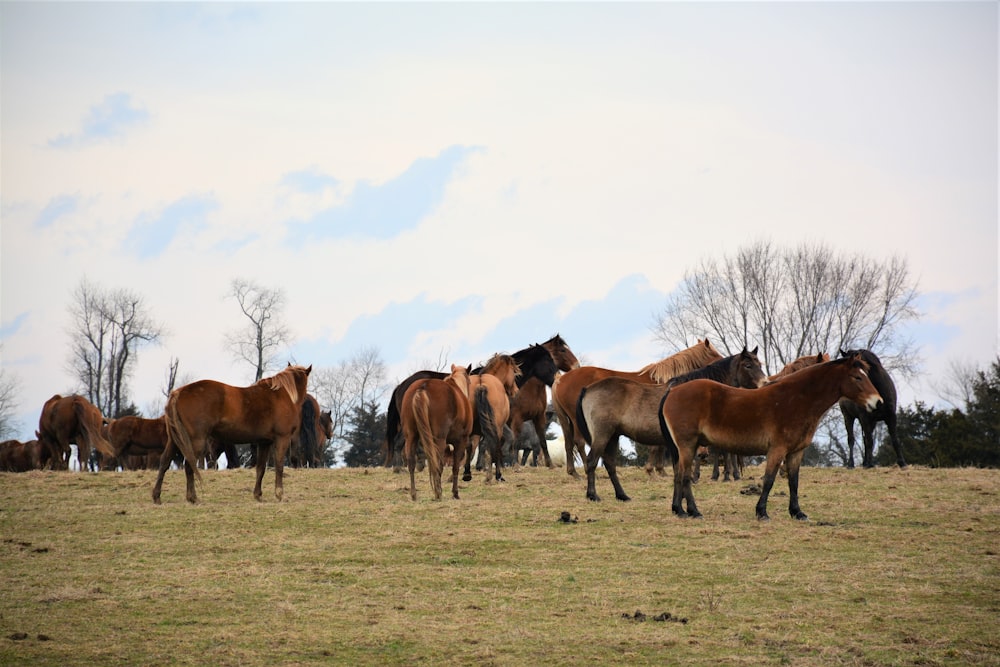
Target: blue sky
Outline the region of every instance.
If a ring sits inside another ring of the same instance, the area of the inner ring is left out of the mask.
[[[765,237],[785,246],[820,242],[838,252],[905,256],[921,293],[922,319],[908,332],[922,347],[923,374],[900,388],[901,399],[933,401],[952,361],[988,364],[997,352],[997,5],[987,2],[580,3],[1,3],[0,8],[0,197],[0,362],[22,383],[21,419],[29,436],[45,398],[74,389],[66,369],[70,296],[80,280],[137,291],[168,332],[160,346],[141,349],[133,386],[140,408],[158,401],[168,360],[180,358],[182,375],[245,384],[252,378],[224,350],[224,334],[241,324],[238,308],[224,297],[234,277],[285,290],[287,323],[297,340],[287,354],[314,367],[335,366],[365,346],[377,346],[393,381],[440,357],[468,364],[561,334],[585,363],[632,370],[670,354],[652,338],[652,321],[688,269]]]

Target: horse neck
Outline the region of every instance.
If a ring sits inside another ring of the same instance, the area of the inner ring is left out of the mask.
[[[806,415],[818,421],[841,397],[840,385],[842,373],[846,372],[846,368],[830,367],[823,365],[813,365],[788,376],[780,382],[767,386],[771,391],[785,397],[783,403],[790,413]]]
[[[468,375],[462,374],[463,381],[459,381],[456,375],[453,374],[448,376],[445,380],[447,382],[457,389],[466,399],[470,398],[472,380]]]

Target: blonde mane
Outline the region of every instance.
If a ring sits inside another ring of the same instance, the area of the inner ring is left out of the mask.
[[[658,362],[654,362],[640,369],[639,374],[647,374],[656,384],[662,384],[679,375],[696,370],[722,358],[722,356],[707,339],[699,339],[696,344]]]
[[[299,402],[299,394],[296,381],[296,373],[304,373],[308,375],[308,371],[305,367],[298,365],[290,365],[270,378],[263,378],[256,384],[262,384],[267,386],[273,391],[286,390],[294,404]]]
[[[495,376],[502,381],[506,394],[511,397],[516,394],[517,390],[516,378],[520,377],[521,373],[519,365],[513,356],[504,354],[497,353],[492,356],[483,367],[481,372],[490,374]]]
[[[451,369],[451,374],[447,376],[444,380],[456,386],[465,397],[469,399],[470,391],[470,380],[467,368],[465,367],[452,364]]]

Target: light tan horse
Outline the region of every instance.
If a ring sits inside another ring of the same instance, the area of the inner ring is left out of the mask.
[[[505,442],[513,442],[513,435],[508,425],[511,401],[518,392],[516,381],[520,374],[518,364],[511,355],[495,354],[483,367],[479,374],[470,375],[470,394],[474,415],[473,430],[466,453],[463,480],[471,481],[471,462],[474,452],[480,451],[485,454],[487,463],[483,467],[486,473],[486,483],[491,481],[489,462],[495,466],[495,479],[502,482],[503,446]]]
[[[567,473],[576,478],[580,477],[574,466],[574,450],[578,452],[583,462],[587,460],[585,442],[576,423],[576,407],[582,390],[597,381],[610,377],[618,377],[646,384],[664,384],[674,377],[697,369],[723,358],[707,338],[688,348],[657,362],[650,364],[635,372],[613,370],[592,366],[582,366],[558,377],[552,387],[552,400],[555,413],[564,434]]]
[[[429,378],[416,381],[409,386],[403,396],[400,413],[404,438],[404,452],[410,476],[410,494],[412,500],[416,500],[415,472],[418,445],[422,448],[426,457],[432,491],[435,500],[440,500],[442,495],[442,473],[448,446],[452,446],[452,489],[454,498],[459,499],[458,481],[462,458],[462,453],[466,451],[473,428],[473,412],[470,398],[470,384],[468,368],[452,365],[452,373],[444,379]]]
[[[768,384],[772,383],[792,373],[807,367],[820,363],[824,363],[830,360],[830,355],[827,353],[819,353],[815,355],[808,355],[802,356],[785,365],[781,370],[774,374],[767,377],[766,382]]]

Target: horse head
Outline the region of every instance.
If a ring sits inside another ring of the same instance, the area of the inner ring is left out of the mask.
[[[882,398],[872,382],[869,373],[871,367],[859,351],[844,359],[848,366],[847,378],[841,385],[841,392],[843,396],[851,400],[869,412],[873,412],[882,406]]]
[[[557,334],[541,345],[551,356],[559,370],[566,372],[580,367],[580,362],[561,336]]]
[[[737,360],[737,386],[748,388],[760,388],[766,381],[766,376],[763,370],[757,354],[759,346],[752,351],[748,351],[745,345]]]

